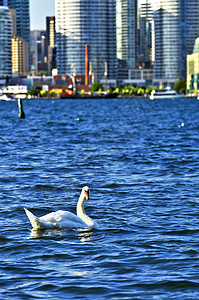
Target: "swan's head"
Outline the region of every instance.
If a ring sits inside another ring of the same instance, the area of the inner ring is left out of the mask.
[[[88,201],[89,199],[89,190],[88,186],[84,186],[82,189],[82,194],[81,192],[82,197],[87,199]]]

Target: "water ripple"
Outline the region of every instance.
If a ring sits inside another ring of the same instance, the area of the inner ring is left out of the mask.
[[[199,229],[198,212],[199,195],[198,188],[199,167],[197,163],[199,159],[198,142],[199,114],[198,101],[187,99],[153,102],[143,99],[123,99],[110,100],[44,100],[24,101],[26,120],[19,120],[16,102],[1,102],[0,109],[1,119],[0,126],[1,130],[0,145],[2,150],[0,184],[1,215],[0,222],[0,249],[1,253],[0,272],[0,294],[2,299],[78,299],[182,299],[199,299],[198,260],[199,255],[198,246]],[[86,212],[98,222],[98,229],[55,230],[33,231],[22,207],[27,207],[39,217],[47,213],[60,209],[68,210],[74,213],[82,185],[88,185],[91,189],[90,200],[86,202]]]

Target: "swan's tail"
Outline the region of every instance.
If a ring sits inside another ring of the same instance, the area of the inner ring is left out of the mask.
[[[30,211],[25,208],[24,209],[28,218],[29,219],[31,224],[34,229],[43,229],[44,227],[44,225],[42,221],[31,213]]]

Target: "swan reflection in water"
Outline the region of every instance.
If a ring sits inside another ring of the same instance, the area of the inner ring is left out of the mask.
[[[78,233],[78,237],[82,243],[85,243],[89,241],[94,237],[94,233],[92,229],[86,228],[80,228],[79,230],[80,232]]]
[[[29,238],[33,238],[50,237],[57,236],[57,237],[61,236],[62,237],[66,236],[66,234],[67,232],[71,234],[71,230],[70,231],[65,229],[66,230],[54,229],[48,230],[44,230],[33,229],[30,231],[30,235]],[[81,228],[73,230],[72,229],[73,233],[74,231],[79,233],[77,235],[81,242],[84,243],[90,241],[95,235],[92,229],[90,228]]]

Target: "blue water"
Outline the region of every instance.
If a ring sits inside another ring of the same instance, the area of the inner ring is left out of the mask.
[[[0,102],[0,147],[1,151],[0,194],[0,299],[7,299],[173,299],[199,299],[199,108],[199,102],[195,99],[161,100],[135,99],[49,100],[25,100],[23,103],[26,116],[24,120],[18,118],[17,102]],[[23,207],[30,209],[37,217],[53,211],[63,209],[74,212],[81,189],[85,184],[91,189],[90,200],[85,203],[87,213],[98,222],[99,229],[95,229],[31,231],[31,226],[24,212]]]

